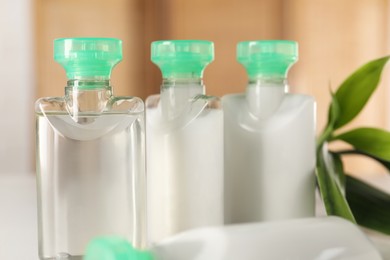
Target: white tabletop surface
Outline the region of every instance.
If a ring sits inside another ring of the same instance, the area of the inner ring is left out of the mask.
[[[34,173],[28,174],[0,174],[0,204],[1,208],[0,215],[0,260],[38,260],[37,246],[38,248],[37,235],[36,192]],[[390,236],[370,233],[370,237],[384,257],[384,260],[390,259]]]

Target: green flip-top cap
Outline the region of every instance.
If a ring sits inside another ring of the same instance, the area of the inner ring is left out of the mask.
[[[113,67],[122,60],[122,40],[111,38],[62,38],[54,41],[54,60],[64,67],[68,79],[76,79],[96,77],[109,78]]]
[[[237,47],[237,59],[245,68],[249,77],[250,78],[254,78],[266,76],[281,76],[286,77],[288,70],[298,59],[298,46],[297,42],[280,40],[269,40],[267,41],[252,41],[240,42]]]
[[[214,59],[214,42],[198,40],[172,40],[170,41],[157,41],[152,43],[151,48],[151,59],[160,69],[164,78],[201,78],[203,75],[204,68]]]
[[[132,246],[126,239],[119,237],[101,237],[94,239],[88,244],[85,255],[83,259],[86,260],[153,260],[152,254],[148,251],[143,251],[135,249]]]

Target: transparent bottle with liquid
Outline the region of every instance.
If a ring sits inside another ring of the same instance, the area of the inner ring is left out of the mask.
[[[64,97],[49,97],[38,99],[35,105],[36,119],[36,152],[38,211],[39,259],[81,259],[86,246],[93,237],[105,235],[116,235],[126,238],[134,245],[141,248],[144,240],[145,219],[144,204],[145,180],[144,105],[142,100],[136,97],[117,97],[113,95],[110,80],[111,69],[122,59],[122,43],[119,39],[103,38],[70,38],[54,40],[54,59],[65,68],[68,80]]]
[[[148,231],[149,242],[153,243],[184,230],[203,226],[223,224],[223,115],[219,99],[211,96],[206,96],[202,78],[204,69],[213,59],[214,51],[212,42],[202,41],[176,40],[178,41],[163,41],[153,42],[151,48],[152,61],[160,68],[163,78],[160,95],[149,96],[146,102],[147,169]]]
[[[290,41],[250,41],[239,43],[237,49],[237,59],[246,69],[249,79],[249,83],[246,89],[246,93],[225,95],[222,100],[224,110],[225,156],[225,223],[242,223],[314,216],[315,166],[315,100],[310,96],[288,93],[287,76],[288,69],[298,60],[298,47],[296,42]]]

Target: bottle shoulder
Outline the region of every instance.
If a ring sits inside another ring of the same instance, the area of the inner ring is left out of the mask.
[[[55,113],[59,114],[63,113],[68,114],[72,109],[72,111],[76,108],[81,113],[103,113],[132,114],[143,113],[145,109],[144,103],[142,99],[138,97],[128,96],[112,96],[105,100],[82,100],[84,99],[73,100],[72,97],[47,97],[39,98],[35,103],[35,111],[37,114],[48,113]],[[102,107],[101,109],[94,111],[96,109],[90,109],[87,111],[83,111],[83,104],[90,104],[86,107],[91,107],[91,102],[100,104],[94,107]]]
[[[145,105],[146,109],[151,108],[155,108],[159,105],[160,101],[160,96],[162,95],[158,94],[153,94],[155,95],[151,95],[147,97],[145,101]]]
[[[45,133],[43,134],[51,133],[63,137],[79,141],[88,141],[117,134],[123,134],[127,136],[135,134],[142,134],[144,131],[144,121],[142,115],[116,114],[110,114],[97,116],[83,115],[76,117],[72,117],[68,114],[50,113],[45,114],[37,114],[36,119],[36,123],[38,134]],[[39,132],[42,128],[43,132]],[[43,138],[47,138],[44,135]]]
[[[312,105],[313,106],[315,105],[316,101],[314,97],[309,95],[303,94],[290,93],[286,93],[283,98],[283,102],[282,103],[284,107],[288,107],[291,109],[298,108],[302,106]],[[229,94],[225,95],[221,98],[221,102],[224,109],[227,107],[246,107],[248,102],[248,101],[247,97],[245,93],[237,93],[233,94]]]
[[[43,97],[36,100],[35,105],[35,112],[39,114],[45,112],[66,112],[66,103],[64,97]]]
[[[180,103],[169,102],[171,101],[163,98],[162,100],[161,95],[151,95],[146,100],[146,122],[150,129],[159,129],[159,131],[169,132],[174,130],[183,129],[194,124],[198,125],[205,121],[212,120],[217,125],[222,125],[223,112],[220,99],[212,96],[200,95],[186,99],[182,99]]]
[[[246,102],[246,93],[233,93],[229,94],[223,95],[221,99],[223,103],[229,102],[235,100],[240,100],[244,102]],[[315,98],[312,96],[306,94],[294,93],[286,93],[285,95],[285,99],[298,100],[305,100],[315,102]]]
[[[201,94],[187,99],[187,104],[190,106],[195,104],[196,103],[204,103],[206,108],[211,109],[222,109],[222,103],[221,98],[217,97],[218,96],[205,95]],[[168,103],[170,102],[169,100],[163,101],[162,100],[162,96],[159,94],[155,94],[150,96],[149,95],[146,99],[145,104],[146,109],[152,109],[160,107],[162,102]]]
[[[238,125],[246,129],[251,129],[251,131],[262,131],[266,129],[279,129],[282,127],[291,126],[294,122],[298,122],[314,129],[314,127],[316,108],[315,99],[311,96],[299,94],[287,94],[280,100],[276,100],[274,104],[272,99],[256,100],[260,103],[258,104],[252,100],[248,101],[246,94],[233,94],[229,95],[225,95],[222,99],[223,110],[225,121],[232,125]],[[254,104],[258,105],[257,110],[250,106]],[[271,111],[268,111],[269,106],[271,106],[275,105]]]
[[[145,105],[142,99],[138,97],[130,96],[121,96],[115,97],[117,96],[112,96],[109,101],[107,106],[106,109],[107,112],[122,112],[127,113],[125,112],[136,113],[143,113],[145,109]]]

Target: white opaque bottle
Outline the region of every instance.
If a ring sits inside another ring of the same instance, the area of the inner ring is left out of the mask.
[[[37,135],[37,172],[39,255],[40,259],[81,259],[86,246],[93,237],[107,235],[116,235],[128,239],[136,247],[141,248],[144,242],[145,222],[144,202],[145,182],[144,105],[141,99],[134,97],[113,97],[110,82],[111,69],[122,59],[122,42],[116,39],[86,38],[72,38],[70,39],[59,39],[54,42],[55,60],[66,69],[68,80],[64,97],[48,97],[39,99],[35,104]]]
[[[148,234],[149,241],[153,243],[177,233],[188,229],[205,226],[223,224],[223,115],[218,98],[205,95],[205,89],[202,79],[204,69],[213,59],[213,43],[206,41],[190,41],[160,41],[152,43],[152,61],[162,70],[163,80],[160,95],[150,96],[146,101],[147,166]]]
[[[239,43],[237,49],[237,59],[246,69],[249,79],[246,93],[226,95],[222,100],[224,112],[225,152],[225,223],[236,223],[264,221],[314,216],[315,164],[315,102],[312,97],[304,95],[288,93],[287,74],[289,69],[296,61],[298,57],[297,43],[290,41],[252,41]]]

